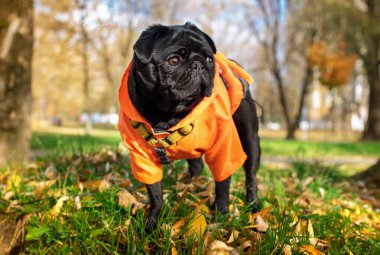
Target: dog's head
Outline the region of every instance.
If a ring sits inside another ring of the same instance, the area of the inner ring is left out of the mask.
[[[195,26],[190,23],[184,25],[172,26],[154,25],[150,27],[141,34],[134,46],[134,79],[136,84],[136,88],[141,95],[150,99],[151,103],[155,105],[161,112],[176,113],[187,111],[192,108],[203,98],[211,95],[213,83],[214,69],[214,53],[216,53],[216,48],[211,38]]]

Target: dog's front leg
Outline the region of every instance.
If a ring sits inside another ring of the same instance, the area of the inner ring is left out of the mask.
[[[215,192],[216,196],[214,206],[213,204],[212,209],[222,213],[228,213],[229,201],[229,190],[231,179],[231,177],[229,177],[225,180],[220,182],[215,182]]]
[[[155,228],[156,230],[158,218],[160,214],[163,202],[163,198],[162,181],[160,181],[153,184],[147,185],[146,185],[148,192],[150,200],[150,203],[151,211],[146,224],[145,229],[147,233],[151,233]]]

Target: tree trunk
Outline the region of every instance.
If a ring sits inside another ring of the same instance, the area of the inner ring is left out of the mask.
[[[378,30],[373,29],[371,33],[367,34],[365,42],[366,42],[367,52],[366,54],[361,56],[363,60],[365,67],[367,75],[367,79],[369,84],[370,89],[369,94],[369,101],[368,116],[365,130],[362,137],[363,140],[380,140],[380,69],[380,35]],[[367,18],[367,26],[371,27],[378,24],[380,20],[380,14],[379,1],[375,0],[368,0],[364,3],[366,3],[368,11]]]
[[[82,58],[83,86],[84,108],[84,113],[88,114],[85,127],[85,134],[90,135],[92,128],[92,114],[90,106],[89,81],[90,83],[89,68],[89,55],[88,51],[89,45],[89,37],[88,32],[85,26],[85,21],[87,17],[88,13],[86,1],[81,0],[77,0],[76,3],[79,8],[81,12],[80,29],[80,34],[82,41]]]
[[[295,139],[295,133],[299,126],[301,119],[302,115],[302,111],[304,107],[305,103],[306,96],[312,75],[312,68],[307,64],[306,64],[304,72],[304,76],[302,81],[302,85],[300,97],[300,101],[294,121],[287,127],[287,135],[286,139],[290,140],[291,139]]]
[[[380,82],[379,65],[377,61],[375,62],[377,63],[369,64],[368,61],[366,65],[367,77],[370,89],[369,94],[369,99],[368,116],[364,133],[362,139],[365,140],[380,140]]]
[[[15,0],[11,1],[5,0],[0,0],[0,100],[0,166],[6,163],[19,162],[25,160],[28,156],[30,137],[31,139],[31,131],[30,118],[32,105],[31,82],[31,76],[33,45],[33,0]]]

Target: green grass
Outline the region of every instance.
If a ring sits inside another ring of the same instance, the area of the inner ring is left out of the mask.
[[[0,199],[0,215],[29,215],[25,247],[27,254],[170,254],[174,246],[179,254],[201,254],[206,251],[213,240],[227,242],[233,230],[238,231],[240,235],[228,245],[241,254],[280,254],[287,245],[292,248],[292,254],[302,254],[301,247],[310,244],[311,233],[306,226],[311,223],[314,237],[326,241],[327,247],[317,247],[321,251],[332,254],[380,254],[380,218],[369,205],[359,199],[353,186],[338,166],[323,166],[317,163],[296,162],[288,168],[278,169],[262,166],[259,175],[259,194],[261,208],[273,207],[269,214],[262,217],[269,226],[265,233],[245,227],[256,223],[250,221],[250,211],[244,202],[244,175],[241,169],[233,177],[230,203],[236,216],[230,217],[215,215],[209,210],[202,211],[208,226],[214,223],[222,224],[213,230],[207,230],[199,238],[184,234],[188,231],[190,218],[176,236],[172,235],[170,229],[177,222],[185,217],[195,218],[192,214],[200,205],[203,197],[195,195],[199,192],[212,189],[212,179],[208,178],[201,179],[201,185],[185,192],[174,185],[179,182],[183,183],[182,177],[186,164],[182,161],[176,162],[173,173],[166,172],[164,182],[166,198],[158,229],[150,235],[145,233],[144,226],[148,211],[146,206],[135,211],[120,206],[118,200],[118,192],[123,189],[121,185],[126,180],[132,182],[126,188],[143,202],[147,203],[147,192],[143,190],[136,191],[140,184],[134,180],[130,173],[128,157],[113,150],[102,150],[90,153],[80,150],[72,155],[51,157],[39,160],[36,166],[30,168],[28,174],[22,176],[22,181],[13,185],[10,190],[6,188],[16,171],[3,170],[0,175],[0,198],[11,191],[15,194],[8,200]],[[39,182],[47,180],[46,168],[53,165],[57,172],[56,183],[42,192],[36,192],[31,181]],[[53,207],[62,196],[68,196],[57,216],[52,218]],[[96,180],[106,180],[111,185],[101,193],[98,187],[89,185]],[[242,242],[249,242],[252,247],[248,250],[242,250]],[[81,201],[81,209],[76,208],[75,198]],[[79,186],[79,180],[83,182],[84,188]],[[203,174],[208,174],[208,170],[204,169]],[[206,206],[211,207],[208,200]]]
[[[365,156],[380,157],[380,142],[317,142],[307,141],[275,139],[263,138],[261,142],[262,149],[264,154],[271,155],[278,155],[293,156],[297,155],[310,157],[333,156]]]
[[[284,156],[293,158],[302,157],[340,157],[349,156],[372,157],[380,157],[380,142],[349,142],[345,143],[341,142],[317,142],[293,140],[289,141],[281,139],[277,139],[261,138],[261,144],[263,155],[268,156]],[[116,148],[120,141],[120,135],[116,132],[105,132],[93,136],[79,135],[56,134],[39,132],[34,132],[31,145],[32,150],[51,152],[55,155],[60,152],[65,153],[73,153],[79,150],[88,151],[96,150],[105,145]]]
[[[185,161],[176,162],[173,173],[164,173],[165,204],[158,224],[160,227],[150,235],[145,233],[144,226],[149,211],[147,193],[132,176],[127,155],[119,153],[116,149],[121,139],[116,132],[106,132],[91,136],[57,134],[34,132],[32,142],[32,149],[37,152],[42,152],[34,166],[28,166],[28,172],[21,177],[21,182],[12,183],[23,169],[0,169],[0,223],[8,220],[11,224],[26,215],[29,219],[26,229],[25,251],[29,254],[171,254],[173,248],[180,254],[201,254],[207,251],[211,242],[215,240],[226,242],[230,238],[232,231],[239,231],[239,236],[227,245],[236,250],[237,254],[282,254],[284,247],[291,247],[292,254],[303,254],[301,248],[311,244],[311,234],[327,243],[327,247],[316,247],[326,254],[380,254],[380,218],[371,205],[360,199],[357,187],[347,178],[347,170],[335,165],[329,166],[296,160],[291,166],[281,169],[262,165],[259,172],[259,195],[261,208],[274,207],[263,219],[269,226],[265,233],[246,227],[257,223],[250,221],[251,214],[247,206],[241,202],[245,200],[243,171],[239,170],[233,177],[230,206],[235,213],[233,218],[215,214],[208,210],[201,211],[209,228],[215,223],[220,223],[218,227],[207,230],[200,238],[186,235],[191,221],[195,216],[191,214],[199,208],[204,198],[195,194],[206,190],[213,192],[211,179],[202,179],[203,187],[197,186],[187,191],[176,188],[175,184],[182,183],[183,172],[186,167]],[[263,155],[285,156],[294,159],[306,157],[340,156],[378,156],[379,143],[328,143],[289,141],[269,139],[262,139]],[[126,188],[146,206],[140,209],[126,208],[119,205],[118,192]],[[48,168],[57,174],[54,185],[42,191],[35,188],[33,183],[49,180]],[[62,196],[68,196],[57,216],[52,218],[52,209]],[[185,226],[181,227],[177,235],[173,235],[170,229],[180,220],[188,216]],[[99,186],[100,180],[104,180],[111,185],[100,193]],[[251,246],[244,250],[242,248],[243,242],[248,242]],[[74,199],[80,200],[81,207],[79,210]],[[210,175],[206,168],[201,174]],[[211,204],[208,200],[205,205],[209,208]],[[109,149],[101,149],[105,144]]]

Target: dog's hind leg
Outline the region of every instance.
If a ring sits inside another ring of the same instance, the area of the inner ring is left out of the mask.
[[[193,159],[188,159],[187,161],[188,163],[188,167],[191,177],[195,177],[199,175],[204,166],[204,165],[203,161],[201,157]]]
[[[247,156],[247,158],[244,164],[244,168],[246,177],[246,198],[247,204],[251,204],[253,212],[259,211],[257,196],[257,181],[256,174],[258,170],[260,162],[261,153],[260,144],[260,140],[258,134],[258,121],[255,104],[249,92],[248,92],[246,96],[234,114],[233,117],[239,136],[243,149]]]

